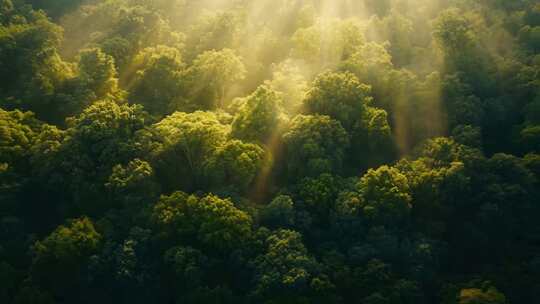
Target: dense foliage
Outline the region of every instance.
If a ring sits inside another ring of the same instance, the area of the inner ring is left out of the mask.
[[[540,293],[540,3],[532,0],[43,0],[0,0],[0,303],[29,304],[78,303],[220,303],[503,304],[539,303]]]

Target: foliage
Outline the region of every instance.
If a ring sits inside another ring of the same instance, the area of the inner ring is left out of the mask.
[[[153,114],[163,115],[168,113],[172,110],[182,106],[183,98],[181,86],[184,66],[180,52],[176,49],[161,45],[154,48],[148,48],[140,52],[134,59],[134,65],[139,67],[136,78],[129,98],[130,102],[144,105],[146,110]],[[158,83],[161,87],[155,87]]]
[[[241,191],[249,190],[248,188],[256,178],[269,164],[268,156],[265,150],[256,144],[248,144],[237,140],[233,140],[228,142],[217,150],[213,156],[208,159],[206,165],[207,175],[209,179],[214,179],[214,187],[218,188],[223,185],[232,186]]]
[[[540,297],[540,58],[540,5],[535,0],[359,0],[355,1],[269,0],[87,0],[0,0],[0,303],[293,303],[481,304],[536,303]]]
[[[313,86],[308,92],[304,102],[304,106],[308,113],[314,113],[322,115],[327,115],[339,121],[346,130],[351,130],[353,127],[361,118],[365,109],[370,104],[370,87],[366,85],[361,84],[353,74],[349,73],[338,74],[334,73],[326,73],[318,76],[314,82]]]
[[[43,240],[35,243],[33,247],[33,258],[31,270],[31,278],[38,283],[48,287],[57,296],[66,296],[76,297],[77,282],[72,279],[84,276],[84,269],[89,257],[99,249],[101,239],[101,235],[96,231],[92,222],[87,218],[82,218],[71,221],[68,226],[60,226],[52,233]]]
[[[249,239],[251,234],[251,219],[248,214],[236,208],[230,200],[222,199],[213,195],[209,195],[201,198],[181,192],[177,192],[168,197],[163,196],[153,208],[152,217],[154,222],[162,229],[173,237],[182,239],[186,241],[193,241],[204,248],[212,249],[220,251],[225,250],[231,250],[246,243]]]
[[[244,140],[265,143],[280,130],[285,119],[281,109],[282,103],[280,95],[267,87],[263,86],[257,89],[254,93],[246,98],[243,102],[244,103],[238,111],[232,125],[232,135],[237,138]]]
[[[219,51],[208,51],[201,54],[195,59],[192,65],[186,73],[188,87],[190,92],[189,97],[195,109],[213,109],[222,107],[230,86],[236,82],[244,79],[246,71],[241,59],[237,56],[233,50],[227,49]]]
[[[287,157],[287,175],[292,179],[304,176],[316,176],[322,173],[339,173],[342,168],[345,157],[345,151],[349,144],[347,133],[338,121],[334,120],[327,116],[322,116],[298,115],[291,121],[287,131],[283,135],[283,139]]]
[[[153,162],[157,171],[157,175],[164,185],[164,186],[174,190],[183,189],[191,189],[203,186],[205,161],[210,158],[225,141],[229,131],[228,127],[220,123],[216,115],[211,112],[196,112],[189,114],[180,112],[176,112],[154,125],[155,135],[156,146],[153,150]]]

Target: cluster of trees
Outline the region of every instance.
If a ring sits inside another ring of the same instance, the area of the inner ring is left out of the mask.
[[[533,303],[540,298],[540,35],[540,6],[537,1],[403,0],[323,1],[303,0],[156,0],[0,0],[0,303],[241,303],[490,304]]]

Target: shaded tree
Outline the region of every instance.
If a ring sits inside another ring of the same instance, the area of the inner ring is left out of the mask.
[[[101,236],[95,229],[91,220],[87,218],[81,218],[70,221],[66,226],[62,225],[44,239],[35,243],[33,247],[33,258],[31,270],[31,279],[44,289],[49,291],[56,297],[69,301],[77,298],[82,286],[79,285],[84,276],[85,270],[89,257],[93,254],[97,252],[101,243]]]

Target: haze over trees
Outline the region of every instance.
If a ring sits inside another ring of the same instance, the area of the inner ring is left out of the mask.
[[[505,304],[538,303],[540,296],[540,5],[534,0],[357,0],[0,0],[0,303],[27,304],[94,303],[218,303]]]

